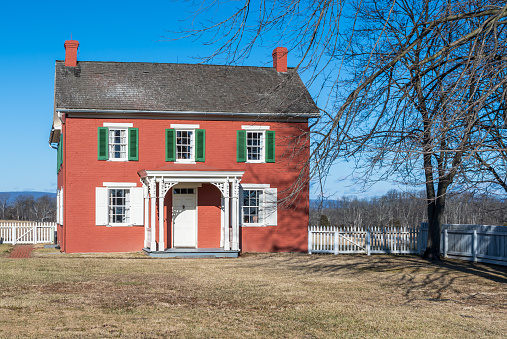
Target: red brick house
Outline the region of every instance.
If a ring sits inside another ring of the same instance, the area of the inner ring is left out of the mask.
[[[295,69],[287,68],[286,48],[276,48],[273,53],[274,67],[257,67],[187,64],[77,61],[78,41],[65,41],[66,61],[55,61],[55,105],[53,123],[49,143],[57,149],[58,217],[57,239],[63,252],[95,252],[144,251],[153,256],[201,255],[220,256],[236,256],[240,252],[306,251],[309,202],[308,185],[291,205],[280,208],[279,202],[284,199],[300,175],[302,166],[309,158],[308,119],[317,117],[319,112]]]

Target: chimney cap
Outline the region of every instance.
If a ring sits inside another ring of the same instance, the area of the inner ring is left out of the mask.
[[[71,47],[77,47],[79,46],[79,42],[76,40],[66,40],[64,44],[65,49],[66,48],[69,47],[73,48]]]

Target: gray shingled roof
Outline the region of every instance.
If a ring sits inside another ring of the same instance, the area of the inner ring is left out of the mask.
[[[66,109],[128,110],[151,111],[231,112],[252,113],[318,113],[318,109],[296,71],[290,68],[287,73],[278,73],[274,68],[262,67],[206,65],[200,64],[137,63],[125,62],[93,62],[79,61],[77,67],[65,67],[63,61],[57,61],[55,73],[55,108]]]

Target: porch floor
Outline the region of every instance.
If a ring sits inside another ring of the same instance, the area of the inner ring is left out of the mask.
[[[237,258],[239,255],[239,251],[227,251],[221,248],[169,248],[164,251],[152,251],[148,248],[143,248],[143,252],[152,257],[169,258],[224,258],[222,257]]]

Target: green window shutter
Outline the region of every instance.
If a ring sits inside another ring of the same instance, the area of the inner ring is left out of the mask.
[[[246,162],[246,131],[244,130],[237,130],[237,162]]]
[[[275,131],[269,131],[269,130],[265,132],[266,143],[266,147],[265,160],[268,163],[274,163],[275,161]]]
[[[138,161],[139,159],[139,148],[138,133],[138,128],[129,128],[128,131],[128,160],[131,161]]]
[[[61,167],[63,163],[63,136],[64,135],[60,134],[60,138],[57,151],[57,172],[58,174],[61,169]]]
[[[166,136],[166,161],[175,161],[176,159],[176,134],[174,129],[167,129],[165,130]]]
[[[108,150],[108,128],[106,127],[98,127],[98,160],[108,160],[109,151]]]
[[[205,130],[203,129],[196,129],[195,132],[195,138],[196,136],[195,145],[195,161],[198,162],[205,162]]]

